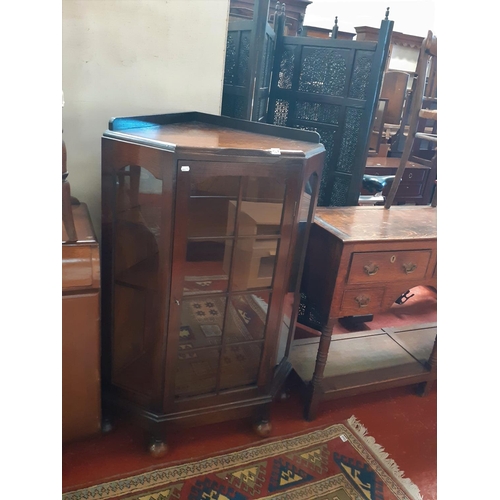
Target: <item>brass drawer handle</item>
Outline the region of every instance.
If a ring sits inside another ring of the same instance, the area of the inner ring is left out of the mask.
[[[360,308],[362,308],[367,307],[369,302],[370,302],[370,298],[368,296],[362,295],[358,295],[360,296],[355,297],[355,300],[358,304]]]
[[[404,263],[403,266],[403,268],[406,274],[410,274],[415,271],[416,267],[417,269],[417,264],[413,263]]]
[[[370,265],[365,265],[364,268],[365,273],[370,276],[374,275],[378,272],[379,268],[376,264],[368,264]]]

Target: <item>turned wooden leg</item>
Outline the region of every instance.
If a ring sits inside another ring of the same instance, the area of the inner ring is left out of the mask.
[[[272,425],[270,422],[270,406],[268,403],[263,409],[256,422],[253,426],[254,432],[260,437],[264,438],[269,436],[272,430]]]
[[[432,379],[428,381],[422,383],[418,385],[417,389],[417,393],[421,396],[425,396],[429,393],[433,386],[435,381],[437,368],[437,335],[436,337],[431,354],[427,363],[427,367],[430,371],[432,375]]]
[[[311,421],[315,419],[317,415],[318,405],[321,399],[323,392],[323,376],[328,356],[333,328],[334,320],[329,318],[327,325],[322,329],[313,377],[308,388],[308,396],[305,411],[305,419]]]

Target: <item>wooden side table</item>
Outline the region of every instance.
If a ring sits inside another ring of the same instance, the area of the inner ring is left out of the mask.
[[[406,291],[418,285],[437,287],[437,240],[436,207],[396,206],[388,210],[381,207],[360,206],[350,207],[318,208],[310,236],[302,282],[302,291],[306,298],[306,317],[313,316],[322,333],[319,341],[294,341],[290,357],[294,370],[307,388],[306,419],[315,419],[319,401],[402,385],[419,384],[421,393],[426,393],[435,379],[437,365],[436,324],[395,331],[388,329],[360,334],[335,335],[331,346],[333,326],[336,319],[347,316],[372,314],[386,310]]]
[[[69,238],[63,222],[62,245],[62,435],[63,443],[86,437],[99,432],[101,427],[100,350],[100,270],[99,249],[86,205],[82,204],[71,206],[76,233],[76,241],[68,242]]]

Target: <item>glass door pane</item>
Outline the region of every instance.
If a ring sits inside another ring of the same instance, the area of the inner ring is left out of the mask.
[[[273,178],[265,174],[248,176],[246,172],[248,166],[225,164],[214,162],[183,162],[184,170],[178,170],[177,210],[186,211],[184,219],[175,224],[186,224],[175,231],[185,242],[184,261],[177,263],[183,285],[179,311],[180,322],[177,367],[175,371],[175,396],[179,398],[212,393],[217,394],[221,391],[256,384],[264,345],[268,313],[271,301],[271,288],[281,236],[281,227],[285,203],[286,187],[285,176]]]
[[[114,289],[113,318],[114,322],[113,347],[113,363],[112,374],[114,383],[131,390],[144,394],[150,393],[155,340],[158,336],[160,327],[158,319],[160,303],[159,268],[159,243],[161,223],[162,189],[162,181],[156,178],[148,171],[138,166],[128,166],[117,172],[115,186],[114,227]]]

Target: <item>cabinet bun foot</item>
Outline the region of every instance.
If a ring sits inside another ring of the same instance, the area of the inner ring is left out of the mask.
[[[254,425],[254,432],[260,437],[267,437],[271,434],[272,427],[271,423],[268,421],[260,421]]]
[[[112,431],[114,428],[112,420],[108,417],[104,417],[102,420],[101,428],[101,432],[104,434],[106,434]]]
[[[164,457],[167,453],[168,452],[168,448],[167,444],[163,441],[159,440],[153,440],[150,444],[148,449],[150,454],[153,458],[160,458]]]

